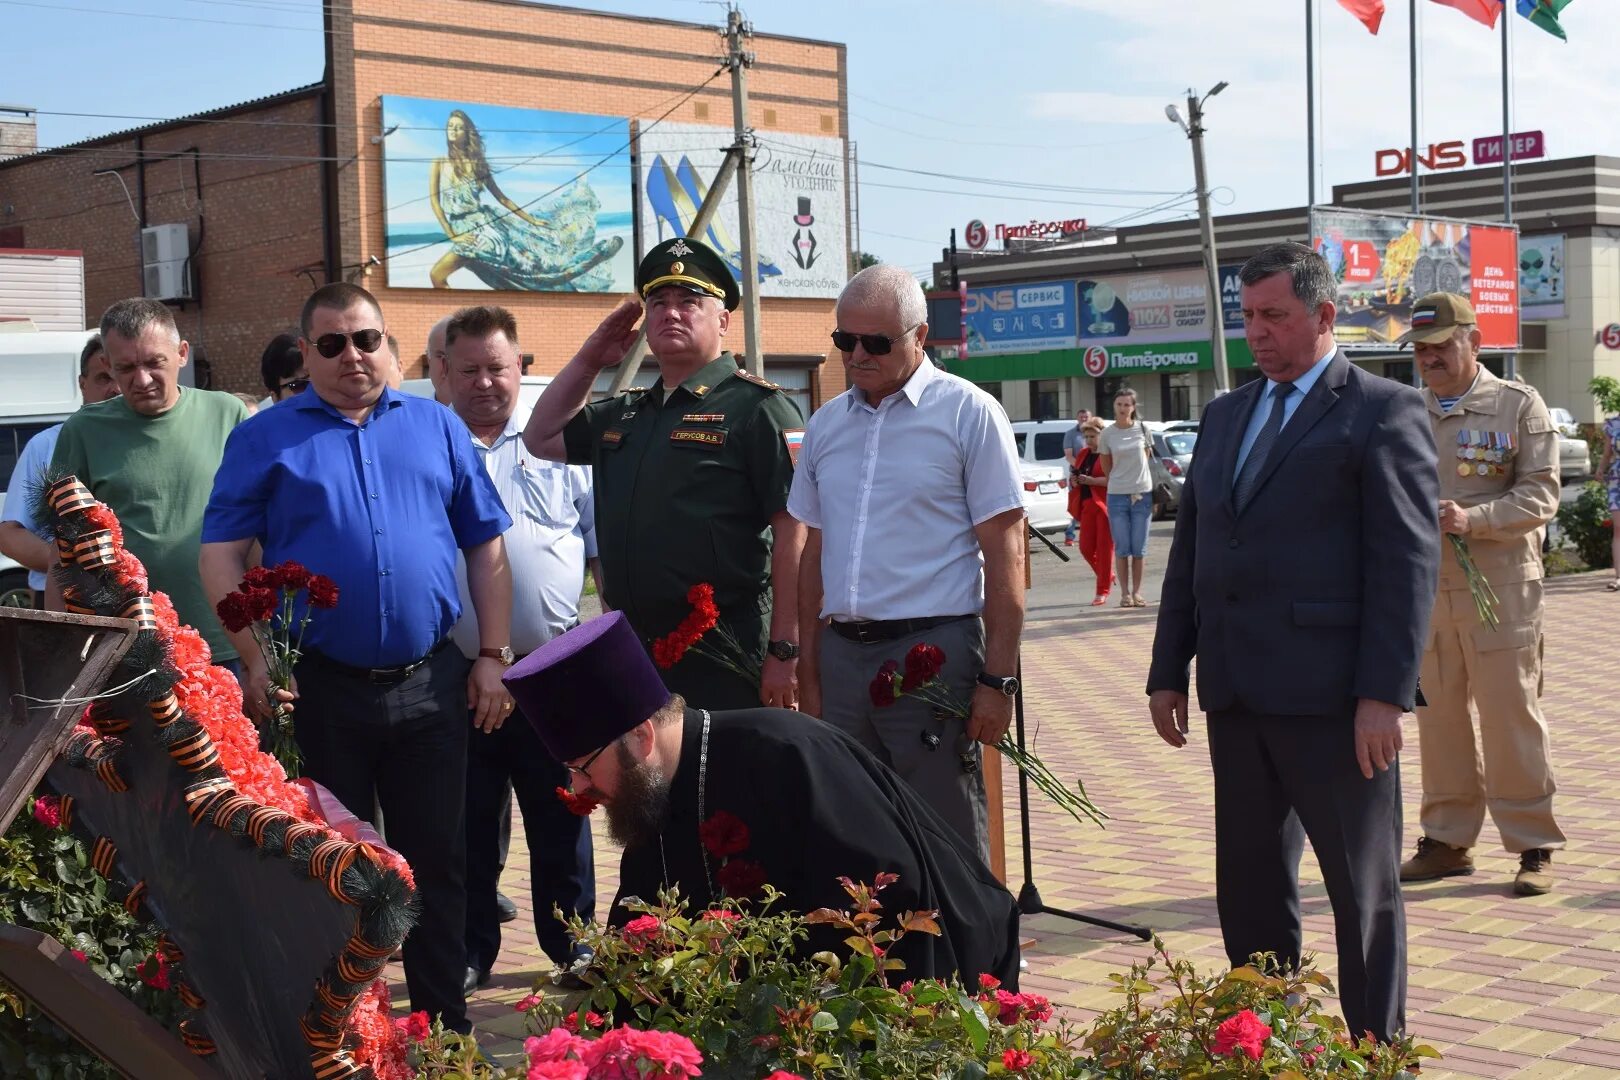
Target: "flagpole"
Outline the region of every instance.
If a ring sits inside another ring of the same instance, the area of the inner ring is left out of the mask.
[[[1308,179],[1307,216],[1308,220],[1316,201],[1315,89],[1316,85],[1314,59],[1313,0],[1305,0],[1307,103],[1307,145]]]
[[[1504,0],[1502,16],[1501,44],[1502,56],[1502,119],[1503,215],[1504,223],[1512,223],[1512,140],[1510,102],[1510,25],[1515,5],[1513,0]],[[1504,359],[1504,373],[1508,379],[1517,379],[1517,350],[1509,349]]]
[[[1418,98],[1417,75],[1418,52],[1417,35],[1417,0],[1410,0],[1409,11],[1409,72],[1410,106],[1410,209],[1415,216],[1420,208],[1418,169]]]

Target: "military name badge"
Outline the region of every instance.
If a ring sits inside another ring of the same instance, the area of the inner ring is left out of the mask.
[[[720,413],[691,413],[683,415],[681,420],[682,424],[695,423],[724,423],[727,415]]]
[[[677,443],[694,444],[718,448],[724,444],[726,437],[726,432],[718,430],[683,428],[678,427],[671,431],[670,440]]]
[[[602,444],[607,446],[614,447],[618,446],[622,441],[624,437],[624,432],[615,429],[611,429],[603,432],[601,439]]]
[[[804,438],[804,428],[794,428],[792,429],[784,429],[782,433],[793,467],[797,467]]]

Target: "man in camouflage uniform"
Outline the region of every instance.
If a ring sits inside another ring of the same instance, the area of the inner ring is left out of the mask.
[[[1552,889],[1551,853],[1566,842],[1551,813],[1555,785],[1550,761],[1548,729],[1540,708],[1542,632],[1542,533],[1559,506],[1557,433],[1539,393],[1527,384],[1499,379],[1478,362],[1481,337],[1474,310],[1464,297],[1436,292],[1414,304],[1411,331],[1400,339],[1413,344],[1440,458],[1439,529],[1464,539],[1474,562],[1498,597],[1495,628],[1482,621],[1460,562],[1448,552],[1442,559],[1440,584],[1421,670],[1421,687],[1428,704],[1418,708],[1423,787],[1420,836],[1415,856],[1401,867],[1402,881],[1422,881],[1474,872],[1470,848],[1478,838],[1487,808],[1507,850],[1521,856],[1513,891],[1534,896]],[[1471,699],[1478,716],[1478,743],[1470,713]]]
[[[758,684],[693,649],[663,675],[669,689],[699,708],[795,707],[798,646],[796,581],[805,530],[785,509],[803,422],[797,407],[780,389],[746,371],[720,346],[740,297],[736,280],[720,257],[696,239],[677,238],[654,247],[639,266],[635,285],[645,304],[647,343],[662,376],[652,388],[634,388],[612,399],[587,404],[599,372],[620,362],[634,342],[643,304],[627,299],[605,320],[546,389],[525,428],[525,443],[537,456],[592,466],[605,607],[622,610],[646,646],[673,633],[691,610],[687,593],[698,584],[711,584],[720,615],[719,628],[704,635],[702,649],[723,652],[719,636],[730,633],[762,673]]]

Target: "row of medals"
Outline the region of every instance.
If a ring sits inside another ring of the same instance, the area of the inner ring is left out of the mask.
[[[1457,455],[1460,459],[1457,470],[1459,476],[1501,476],[1507,473],[1506,459],[1512,454],[1515,447],[1513,433],[1486,431],[1464,430],[1459,431],[1457,438],[1458,446]]]

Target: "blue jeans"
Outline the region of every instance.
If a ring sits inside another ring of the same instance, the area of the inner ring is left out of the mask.
[[[1110,493],[1107,497],[1109,521],[1115,548],[1115,558],[1144,558],[1145,554],[1149,521],[1153,504],[1152,492],[1144,492],[1133,503],[1131,495]]]

